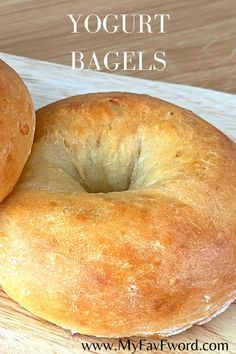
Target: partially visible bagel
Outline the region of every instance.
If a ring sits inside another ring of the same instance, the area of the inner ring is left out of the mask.
[[[18,180],[30,152],[32,146],[35,124],[35,114],[31,98],[26,86],[16,72],[4,62],[0,59],[0,202],[10,193]]]
[[[98,336],[118,337],[123,336],[157,334],[165,336],[177,333],[200,321],[205,321],[226,308],[235,297],[236,269],[236,145],[217,129],[187,110],[149,96],[124,93],[100,93],[68,98],[38,110],[36,134],[32,152],[19,182],[13,193],[0,206],[0,277],[2,286],[9,295],[33,313],[72,331]]]

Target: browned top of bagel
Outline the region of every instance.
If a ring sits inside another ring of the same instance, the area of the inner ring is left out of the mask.
[[[235,144],[218,130],[191,112],[166,102],[148,96],[124,93],[99,93],[79,96],[60,101],[43,108],[37,112],[37,125],[34,146],[19,183],[13,193],[0,207],[1,234],[0,243],[0,273],[3,287],[13,298],[35,314],[73,331],[100,336],[125,336],[156,333],[166,335],[174,333],[212,315],[235,297],[236,209],[236,153]]]
[[[16,72],[4,62],[0,59],[0,202],[11,192],[17,181],[22,171],[24,165],[29,155],[32,146],[35,122],[35,115],[31,98],[26,86]]]

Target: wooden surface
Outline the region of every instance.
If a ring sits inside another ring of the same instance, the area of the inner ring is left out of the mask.
[[[29,59],[17,57],[0,53],[0,58],[6,61],[22,76],[29,88],[36,108],[40,107],[60,98],[83,93],[98,91],[111,91],[115,90],[145,93],[176,103],[194,111],[212,123],[236,141],[236,122],[235,118],[236,106],[236,100],[234,95],[185,86],[162,83],[157,83],[150,81],[93,72],[73,72],[67,67]],[[69,332],[47,322],[34,317],[11,300],[4,292],[0,290],[0,353],[9,354],[32,354],[36,353],[51,354],[84,353],[81,342],[97,342],[101,344],[109,340],[79,335],[73,335]],[[236,328],[235,316],[236,312],[236,304],[232,304],[227,311],[203,326],[195,326],[185,332],[174,337],[169,338],[169,342],[191,342],[198,339],[200,343],[207,342],[224,342],[228,343],[229,349],[227,353],[236,354],[236,340],[235,336]],[[125,352],[116,349],[109,351],[102,349],[99,353],[121,353]],[[118,340],[112,339],[108,341],[117,347]],[[137,342],[139,338],[133,338],[133,342]],[[223,353],[219,349],[213,353]],[[164,353],[171,353],[165,349]],[[141,353],[138,349],[136,353]],[[158,354],[162,352],[154,351]],[[178,353],[184,352],[174,351]]]
[[[230,0],[134,0],[91,0],[85,1],[63,0],[0,0],[0,51],[58,63],[70,65],[71,61],[70,51],[82,51],[88,55],[95,50],[98,55],[100,64],[105,53],[110,50],[129,51],[145,51],[144,59],[147,66],[151,64],[153,53],[157,50],[166,50],[168,64],[164,72],[144,71],[115,72],[115,73],[177,83],[205,87],[227,92],[236,93],[236,0]],[[166,34],[125,34],[120,32],[111,36],[101,31],[97,34],[90,34],[82,31],[80,35],[71,35],[71,20],[65,15],[69,13],[80,13],[85,14],[96,13],[101,16],[111,13],[125,13],[129,14],[138,13],[170,13],[171,21],[166,24]],[[90,60],[86,59],[86,64]]]

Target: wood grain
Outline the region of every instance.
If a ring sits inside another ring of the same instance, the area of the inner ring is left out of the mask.
[[[0,53],[0,57],[16,69],[29,87],[36,109],[55,100],[77,94],[99,91],[111,91],[115,90],[145,93],[176,103],[194,111],[216,126],[236,141],[236,122],[235,118],[236,100],[234,95],[185,86],[155,82],[90,71],[74,72],[68,67]],[[4,292],[0,290],[0,354],[37,354],[55,354],[84,353],[82,343],[87,342],[106,343],[108,340],[89,336],[75,335],[54,325],[33,316],[9,298]],[[214,343],[226,342],[229,347],[228,354],[236,354],[236,324],[235,320],[236,304],[232,304],[227,311],[203,326],[195,326],[181,334],[170,338],[168,342],[192,342],[198,339],[201,346],[202,342]],[[104,348],[96,351],[91,349],[92,353],[98,352],[104,354],[108,352],[113,353],[123,353],[127,351],[117,350],[118,339],[108,339],[115,346],[113,350],[106,351]],[[173,352],[166,349],[162,351],[155,351],[155,353],[169,353]],[[137,343],[140,338],[132,338],[133,343]],[[213,353],[223,353],[216,349]],[[148,341],[158,340],[149,337]],[[174,351],[178,354],[185,352]],[[142,353],[138,349],[135,353]]]
[[[95,50],[101,63],[105,53],[111,50],[128,51],[145,51],[144,61],[148,67],[153,61],[152,57],[155,50],[166,50],[168,63],[167,68],[164,72],[146,71],[117,71],[116,73],[145,78],[204,87],[229,92],[236,93],[236,0],[230,0],[144,0],[113,0],[93,0],[85,1],[63,0],[0,0],[0,51],[70,65],[71,61],[70,51],[82,51],[89,56],[91,52]],[[90,34],[83,30],[80,35],[71,35],[71,23],[66,13],[82,14],[96,13],[102,16],[109,13],[146,13],[150,14],[159,13],[170,13],[171,20],[166,27],[167,33],[161,35],[157,33],[151,34],[125,34],[121,32],[111,35],[105,33],[101,31],[97,34]],[[85,61],[88,65],[88,57]]]

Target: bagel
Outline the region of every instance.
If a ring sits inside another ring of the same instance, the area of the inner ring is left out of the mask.
[[[12,298],[34,314],[72,331],[96,336],[115,337],[156,334],[163,336],[171,335],[208,320],[223,310],[235,299],[236,203],[236,145],[221,132],[188,110],[149,96],[126,93],[99,93],[73,97],[56,102],[37,111],[36,133],[32,151],[19,182],[11,195],[0,206],[0,274],[2,287]]]
[[[24,83],[14,70],[1,60],[0,61],[0,202],[10,193],[18,180],[31,149],[33,142],[33,138],[35,122],[35,115],[31,98],[29,93]]]

